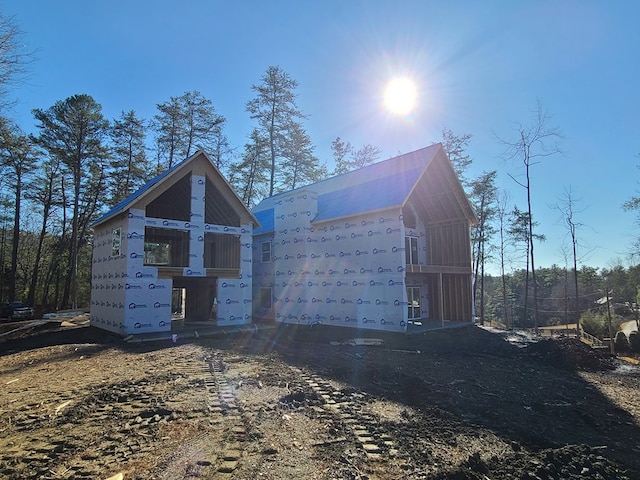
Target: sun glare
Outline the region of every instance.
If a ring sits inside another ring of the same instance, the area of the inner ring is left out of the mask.
[[[408,115],[416,106],[417,93],[415,83],[410,79],[406,77],[398,77],[389,81],[385,89],[384,96],[384,103],[386,108],[391,112],[398,115]]]

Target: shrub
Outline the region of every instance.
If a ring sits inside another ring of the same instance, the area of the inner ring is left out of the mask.
[[[630,343],[628,339],[626,334],[622,331],[618,331],[615,336],[615,351],[618,353],[628,353],[630,350]]]
[[[640,334],[638,331],[634,331],[632,332],[631,332],[628,339],[629,341],[630,349],[632,353],[640,353]]]
[[[601,315],[591,311],[588,311],[581,315],[580,322],[581,327],[585,332],[598,338],[602,338],[605,330]]]
[[[580,324],[583,331],[601,339],[609,337],[609,330],[608,317],[607,313],[591,311],[587,311],[580,316]],[[612,314],[611,317],[612,329],[614,332],[618,330],[620,326],[624,321],[624,319],[618,315]]]

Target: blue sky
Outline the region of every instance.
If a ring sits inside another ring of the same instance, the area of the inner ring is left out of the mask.
[[[473,160],[472,174],[498,169],[499,186],[510,193],[511,202],[525,209],[524,190],[509,177],[522,175],[521,163],[503,160],[504,147],[498,139],[517,139],[517,124],[530,124],[538,100],[563,135],[561,155],[545,158],[531,169],[533,213],[547,241],[535,247],[537,266],[564,265],[562,246],[567,234],[558,211],[553,208],[569,187],[577,201],[581,263],[598,267],[628,264],[627,254],[636,233],[635,214],[623,211],[621,205],[640,190],[640,89],[639,33],[640,3],[630,0],[478,1],[319,1],[109,0],[18,0],[0,2],[0,10],[24,31],[25,50],[37,52],[28,84],[14,91],[19,103],[12,114],[25,131],[33,130],[32,108],[50,108],[55,102],[80,93],[90,94],[102,105],[105,116],[112,119],[133,108],[141,118],[152,119],[157,104],[191,90],[201,91],[227,120],[227,137],[240,151],[252,126],[244,104],[253,97],[252,88],[270,65],[277,65],[299,82],[298,105],[309,117],[304,124],[316,147],[316,154],[331,167],[331,142],[338,136],[358,148],[368,143],[380,147],[383,159],[440,141],[443,128],[473,136],[468,151]],[[413,77],[419,86],[419,107],[406,118],[391,115],[381,106],[385,82],[398,73]]]

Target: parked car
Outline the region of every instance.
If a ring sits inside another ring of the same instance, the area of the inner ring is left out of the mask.
[[[25,305],[21,302],[14,301],[15,302],[6,302],[0,304],[0,317],[9,319],[7,321],[20,320],[29,320],[34,318],[34,313],[33,308]]]

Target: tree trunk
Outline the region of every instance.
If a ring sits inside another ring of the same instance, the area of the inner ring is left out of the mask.
[[[30,306],[35,304],[35,296],[39,275],[39,271],[45,236],[46,238],[46,225],[48,217],[46,212],[43,216],[42,225],[38,240],[38,242],[30,284],[27,297],[27,302]],[[47,211],[49,207],[45,207]]]
[[[38,285],[38,281],[40,277],[40,265],[44,243],[47,233],[47,224],[50,214],[52,205],[53,185],[53,178],[49,176],[45,194],[43,199],[43,208],[41,230],[39,235],[37,249],[27,299],[28,305],[35,305],[36,291]]]
[[[271,123],[269,132],[270,140],[270,151],[271,155],[270,172],[270,178],[269,197],[273,196],[274,192],[275,176],[276,150],[275,149],[275,99],[272,106],[271,119]]]
[[[534,259],[534,248],[533,225],[531,202],[530,174],[529,169],[529,161],[527,160],[526,165],[526,179],[527,201],[528,209],[529,231],[530,247],[529,251],[530,255],[533,286],[534,326],[536,333],[537,333],[539,325],[538,320],[538,306],[537,283]],[[530,158],[527,150],[527,159]]]
[[[481,272],[480,277],[481,281],[480,294],[481,318],[481,324],[484,325],[485,317],[484,290],[485,270],[484,247],[484,241],[481,246]]]
[[[16,300],[16,278],[20,231],[20,219],[21,197],[21,177],[19,173],[16,178],[15,195],[15,209],[13,230],[12,251],[11,267],[10,269],[8,283],[8,300],[11,301]]]
[[[528,238],[526,248],[526,268],[525,277],[524,300],[524,306],[523,327],[526,328],[528,321],[528,310],[529,278],[530,250],[531,240],[532,239]]]

